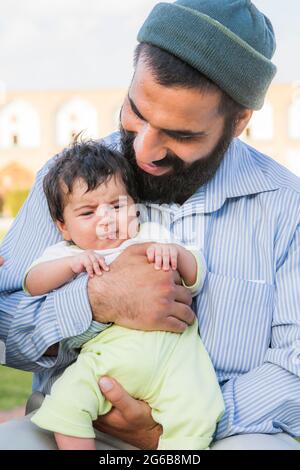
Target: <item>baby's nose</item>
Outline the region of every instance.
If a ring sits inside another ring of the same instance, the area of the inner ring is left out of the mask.
[[[113,212],[114,212],[112,208],[106,206],[102,206],[101,208],[100,206],[96,213],[99,219],[99,221],[98,223],[102,225],[106,225],[110,223],[114,220],[114,216]]]

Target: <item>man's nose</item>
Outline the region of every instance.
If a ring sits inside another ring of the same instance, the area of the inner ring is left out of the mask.
[[[142,128],[138,131],[133,144],[136,157],[136,160],[141,162],[147,164],[163,159],[167,155],[167,150],[164,146],[159,131],[153,128],[147,123],[145,123]]]

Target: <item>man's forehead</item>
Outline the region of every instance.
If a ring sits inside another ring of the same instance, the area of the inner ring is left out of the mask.
[[[199,124],[204,124],[214,120],[220,118],[219,109],[221,94],[216,91],[205,92],[199,89],[193,88],[186,88],[182,86],[168,86],[159,84],[147,66],[139,62],[129,89],[128,95],[135,106],[145,119],[148,120],[148,113],[162,122],[162,127],[166,127],[170,128],[169,121],[172,121],[176,127],[182,127],[183,123],[188,124],[189,130],[201,131]]]

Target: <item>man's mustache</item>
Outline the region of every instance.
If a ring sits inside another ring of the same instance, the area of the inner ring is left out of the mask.
[[[152,164],[158,167],[172,168],[175,171],[180,171],[180,170],[189,166],[178,156],[169,152],[168,152],[164,158],[162,159],[151,162],[151,164]],[[127,138],[131,143],[133,146],[134,139],[136,138],[136,134],[132,132],[126,131],[123,128],[123,131]],[[133,148],[133,152],[135,153],[134,150]]]
[[[160,167],[167,167],[167,168],[171,167],[175,170],[176,170],[185,166],[183,162],[179,157],[175,155],[167,154],[164,158],[156,161],[152,162],[155,166]]]
[[[135,176],[139,198],[142,200],[160,204],[165,203],[177,203],[182,204],[203,185],[207,183],[215,174],[233,137],[233,132],[232,125],[230,122],[224,129],[223,134],[213,149],[205,155],[191,163],[187,163],[178,156],[173,154],[169,151],[163,159],[152,162],[158,167],[165,167],[170,171],[166,171],[163,175],[155,176],[144,171],[138,166],[134,149],[134,141],[137,133],[125,130],[120,124],[121,140],[121,150],[132,166]]]

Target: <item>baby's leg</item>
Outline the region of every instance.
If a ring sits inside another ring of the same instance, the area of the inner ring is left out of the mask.
[[[97,375],[98,356],[91,353],[81,353],[75,363],[67,368],[59,379],[54,384],[51,391],[51,394],[46,396],[41,406],[32,418],[32,422],[36,424],[40,427],[55,432],[59,437],[57,443],[59,447],[66,446],[70,449],[72,443],[76,445],[79,437],[84,439],[80,445],[88,445],[91,449],[91,442],[93,442],[95,435],[92,423],[99,415],[107,413],[111,409],[111,405],[104,397],[101,393],[97,383],[98,373]]]
[[[150,336],[135,331],[112,327],[109,334],[101,333],[105,336],[101,343],[89,343],[90,350],[81,352],[76,362],[65,370],[63,374],[54,384],[51,390],[51,395],[46,397],[41,407],[32,418],[32,422],[43,428],[62,436],[60,445],[67,446],[77,445],[76,438],[72,440],[71,436],[82,439],[79,445],[91,445],[90,438],[93,442],[95,435],[92,423],[99,415],[103,415],[109,412],[112,406],[101,393],[98,383],[99,378],[105,374],[113,377],[127,390],[129,394],[138,398],[143,396],[144,384],[149,380],[153,373],[152,344],[148,344],[147,355],[144,338]]]
[[[94,439],[90,438],[82,438],[64,435],[59,433],[55,433],[55,439],[59,450],[96,450],[95,441]]]
[[[152,411],[153,418],[163,426],[163,433],[159,442],[158,449],[179,449],[194,450],[207,449],[212,439],[216,424],[223,412],[224,405],[222,396],[212,364],[202,342],[197,334],[197,330],[193,327],[188,329],[183,333],[165,367],[165,372],[161,380],[157,379],[157,394],[150,404]]]

